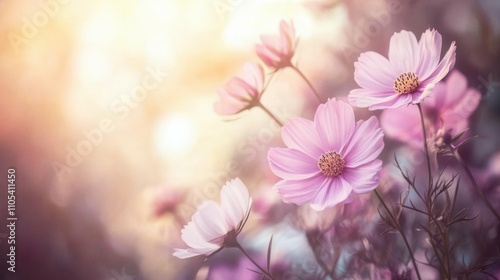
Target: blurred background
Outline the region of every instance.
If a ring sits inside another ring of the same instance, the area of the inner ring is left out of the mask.
[[[300,41],[294,60],[323,96],[345,99],[350,89],[355,88],[353,63],[361,52],[371,50],[387,55],[390,35],[403,29],[413,31],[418,36],[428,28],[436,28],[443,36],[443,47],[447,49],[452,40],[457,42],[457,69],[466,74],[470,85],[482,92],[483,100],[472,121],[473,131],[488,138],[470,146],[468,160],[473,166],[484,167],[499,148],[500,86],[500,2],[496,0],[458,1],[375,0],[272,0],[151,0],[135,1],[21,0],[0,2],[0,131],[1,175],[7,177],[8,167],[16,168],[16,273],[7,272],[7,228],[0,226],[1,279],[194,279],[203,259],[184,261],[172,257],[173,248],[186,246],[180,239],[180,229],[202,200],[218,198],[220,188],[226,180],[239,176],[247,185],[256,201],[249,228],[271,217],[262,215],[273,202],[281,203],[281,210],[287,208],[270,188],[276,180],[269,171],[266,158],[268,146],[282,145],[278,127],[260,110],[250,110],[230,119],[216,115],[213,110],[217,89],[232,76],[240,74],[244,61],[258,61],[254,48],[262,34],[277,34],[280,20],[292,18]],[[286,70],[277,74],[262,101],[282,120],[299,115],[311,118],[317,106],[307,86],[293,71]],[[0,198],[2,221],[6,221],[7,183],[2,183]],[[356,115],[364,118],[372,113],[358,109]],[[201,271],[197,279],[205,279]]]

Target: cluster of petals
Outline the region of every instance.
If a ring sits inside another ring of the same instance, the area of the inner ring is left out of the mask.
[[[466,77],[456,69],[449,74],[446,80],[437,84],[432,95],[421,103],[427,129],[431,139],[438,140],[446,135],[450,138],[464,131],[468,126],[468,121],[471,115],[476,109],[481,99],[481,95],[478,90],[468,87]],[[399,108],[384,110],[381,116],[381,125],[386,135],[391,138],[418,148],[422,147],[423,132],[421,127],[419,111],[415,106],[404,106]]]
[[[280,23],[280,31],[279,35],[261,35],[261,42],[263,43],[256,46],[256,52],[260,59],[269,67],[276,70],[291,65],[291,60],[294,54],[296,46],[298,41],[295,36],[295,30],[292,22],[287,22],[283,20]]]
[[[349,102],[354,106],[375,110],[400,107],[409,104],[417,104],[431,94],[436,84],[444,78],[455,65],[456,49],[455,42],[452,43],[444,56],[441,60],[442,36],[435,30],[428,30],[423,33],[419,41],[412,32],[402,31],[393,35],[390,42],[388,59],[373,51],[362,53],[355,64],[354,78],[360,88],[352,90],[349,95]]]
[[[202,255],[210,255],[224,247],[226,239],[230,233],[233,238],[241,231],[245,221],[249,214],[252,202],[252,198],[249,195],[248,189],[240,179],[236,178],[226,183],[221,190],[221,204],[211,201],[206,201],[199,206],[191,221],[182,229],[182,240],[190,247],[186,249],[175,249],[174,256],[182,259]]]
[[[332,99],[319,106],[315,114],[313,121],[298,117],[290,119],[282,129],[282,138],[287,148],[270,148],[268,158],[272,173],[283,179],[272,187],[280,194],[283,201],[300,205],[309,203],[312,209],[320,211],[350,199],[351,193],[363,193],[368,192],[376,188],[379,182],[382,161],[377,158],[384,148],[383,133],[377,118],[373,116],[366,121],[361,120],[356,122],[352,107],[345,102]]]
[[[242,77],[232,77],[222,88],[218,89],[219,100],[214,105],[215,112],[220,115],[232,115],[251,108],[258,105],[264,86],[264,72],[262,66],[257,63],[246,63],[243,67],[243,72]]]

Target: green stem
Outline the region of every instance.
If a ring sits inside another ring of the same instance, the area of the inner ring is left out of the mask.
[[[414,267],[417,275],[417,278],[420,280],[422,279],[420,275],[414,255],[406,236],[399,223],[392,214],[388,207],[376,189],[374,191],[376,195],[382,204],[389,216],[396,226],[403,239],[404,242],[408,250]]]
[[[296,71],[299,76],[306,82],[311,89],[313,93],[317,99],[319,103],[323,103],[320,96],[311,83],[307,78],[296,66],[292,65],[289,66]]]
[[[274,120],[279,126],[283,127],[283,123],[270,111],[259,101],[258,102],[256,106],[260,108]]]
[[[275,280],[276,280],[269,272],[265,270],[250,257],[249,255],[242,247],[238,242],[236,242],[235,247],[239,249],[256,267],[270,279]]]

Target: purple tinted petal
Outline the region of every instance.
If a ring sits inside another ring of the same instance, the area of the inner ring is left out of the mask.
[[[422,101],[422,108],[434,110],[438,111],[440,108],[444,108],[444,105],[446,101],[447,97],[446,98],[447,93],[446,84],[442,82],[438,82],[440,83],[437,83],[432,91],[432,93],[429,97]]]
[[[373,116],[366,121],[358,121],[355,131],[351,139],[344,152],[342,152],[346,165],[346,167],[355,167],[371,161],[378,157],[384,147],[383,135],[384,135],[377,118]]]
[[[392,108],[396,108],[409,104],[412,100],[412,94],[407,94],[405,95],[396,95],[396,98],[381,102],[380,102],[369,107],[369,110],[376,110]]]
[[[324,153],[320,146],[321,144],[321,140],[312,121],[299,117],[295,117],[290,119],[284,126],[282,129],[282,134],[283,142],[290,148],[298,150],[303,152],[314,158],[318,159],[320,155]]]
[[[341,151],[354,131],[355,125],[354,113],[352,107],[343,101],[337,101],[334,99],[330,99],[327,103],[319,105],[315,115],[314,120],[319,137],[324,141],[322,146],[324,151]]]
[[[382,167],[382,161],[377,159],[363,165],[352,168],[345,168],[341,176],[352,186],[353,192],[358,193],[363,193],[368,192],[374,189],[378,186],[380,179],[380,171]]]
[[[464,95],[467,89],[467,79],[463,74],[456,70],[451,71],[447,78],[445,83],[446,87],[446,92],[445,90],[443,96],[444,102],[438,105],[442,112],[449,109],[452,109],[457,106],[460,102],[463,102]],[[436,88],[432,94],[435,95],[436,93]]]
[[[285,203],[294,203],[300,205],[310,202],[316,194],[318,189],[323,183],[327,178],[322,175],[318,175],[311,178],[300,180],[282,180],[275,184],[273,187],[279,194]]]
[[[328,178],[320,187],[314,198],[310,203],[311,208],[316,211],[321,211],[325,209],[333,206],[346,200],[350,194],[352,190],[352,186],[344,181],[340,178]]]
[[[287,180],[297,180],[310,178],[320,173],[320,171],[317,165],[318,159],[313,158],[298,150],[286,148],[270,148],[268,155],[269,164],[272,171],[277,176]]]
[[[430,70],[428,76],[426,75],[421,76],[420,78],[422,81],[426,81],[430,84],[435,84],[443,79],[449,72],[454,67],[456,59],[456,49],[455,42],[452,42],[447,52],[436,68],[431,72]]]
[[[422,139],[422,131],[420,123],[420,118],[417,106],[409,105],[411,106],[403,106],[398,108],[383,110],[381,117],[381,126],[388,137],[398,141],[412,145],[417,145],[420,147]]]

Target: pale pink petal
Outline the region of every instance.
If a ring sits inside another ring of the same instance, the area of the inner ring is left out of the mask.
[[[342,101],[337,101],[334,99],[330,99],[327,103],[319,105],[314,118],[314,122],[319,135],[322,140],[323,145],[322,146],[325,152],[332,151],[341,151],[354,131],[355,125],[354,113],[352,107]]]
[[[289,23],[283,20],[280,23],[280,34],[281,38],[282,50],[284,53],[284,55],[289,56],[293,54],[294,48],[295,34],[295,30],[292,22]]]
[[[312,200],[324,182],[328,179],[321,175],[316,176],[311,178],[300,180],[281,180],[272,187],[278,192],[285,203],[294,203],[300,205],[307,203]]]
[[[455,42],[452,42],[450,47],[445,55],[438,65],[433,71],[429,71],[430,74],[427,76],[418,77],[422,80],[422,83],[426,82],[430,84],[435,84],[443,79],[451,70],[454,67],[456,59],[456,49]],[[422,99],[426,97],[425,95]]]
[[[355,132],[349,142],[342,154],[345,161],[346,167],[355,167],[367,163],[376,159],[384,148],[383,133],[377,118],[373,116],[366,121],[358,121]]]
[[[380,171],[382,167],[382,161],[377,159],[355,168],[345,168],[341,176],[349,183],[352,187],[353,192],[358,193],[363,193],[371,191],[377,187],[379,183],[380,179]]]
[[[433,90],[433,94],[432,94],[421,103],[422,104],[422,108],[426,108],[434,110],[438,108],[443,108],[443,106],[447,101],[446,102],[447,96],[447,87],[445,83],[444,82],[440,82],[435,85],[435,86]]]
[[[298,180],[312,177],[320,173],[320,171],[317,165],[318,159],[309,156],[298,150],[287,148],[270,148],[268,155],[269,165],[274,174],[284,179],[291,180]]]
[[[346,200],[350,194],[352,190],[352,186],[344,181],[340,178],[327,178],[319,188],[314,199],[310,203],[311,208],[316,211],[321,211],[327,208],[337,205],[337,204]]]
[[[396,33],[392,36],[390,40],[389,55],[389,59],[390,63],[394,66],[394,70],[397,75],[404,73],[411,72],[415,71],[415,66],[417,65],[419,56],[419,45],[415,36],[412,32],[410,32],[403,30],[402,32]]]
[[[355,66],[354,78],[358,85],[364,88],[385,92],[390,92],[394,93],[394,82],[398,74],[394,71],[393,67],[386,58],[375,52],[365,52],[360,55],[357,62],[353,65]]]
[[[243,67],[243,75],[242,73],[243,79],[247,85],[250,85],[255,89],[254,92],[261,92],[263,88],[264,82],[264,71],[261,65],[256,63],[245,63]]]
[[[384,101],[377,104],[375,104],[369,107],[369,110],[375,110],[391,108],[397,108],[410,103],[412,99],[412,95],[411,94],[408,94],[404,95],[399,95],[394,99],[388,101]]]
[[[247,189],[243,182],[238,178],[236,178],[228,182],[222,187],[221,192],[221,205],[227,219],[227,222],[231,229],[236,229],[242,220],[247,216],[250,205],[252,200],[250,197]]]
[[[264,80],[264,75],[262,67],[258,64],[254,63],[248,63],[244,65],[243,78],[235,77],[231,78],[226,84],[217,91],[219,99],[214,105],[214,110],[217,114],[224,115],[228,115],[235,114],[255,106],[255,101],[259,99],[262,91]]]
[[[295,31],[292,22],[288,23],[284,21],[280,21],[280,27],[279,34],[271,35],[265,35],[261,36],[262,44],[256,46],[256,52],[257,54],[267,66],[278,69],[279,68],[285,67],[290,65],[292,56],[293,57],[296,40],[295,35]]]
[[[207,241],[206,234],[206,232],[201,233],[201,229],[200,228],[194,221],[190,221],[181,231],[181,237],[185,243],[189,246],[193,248],[199,248],[212,247],[217,244]]]
[[[404,106],[397,108],[387,109],[382,112],[380,119],[381,125],[386,136],[393,139],[407,144],[420,146],[422,139],[422,129],[420,123],[420,117],[417,106],[409,105],[411,106]]]
[[[282,129],[281,134],[282,134],[283,142],[290,148],[295,149],[301,151],[314,158],[318,159],[320,155],[324,153],[321,147],[321,140],[312,121],[303,118],[297,117],[289,119]]]
[[[212,248],[195,249],[191,248],[183,249],[174,249],[174,251],[173,256],[177,257],[181,259],[184,259],[201,255],[209,255],[221,247],[213,245]]]
[[[362,108],[366,108],[378,103],[382,103],[389,102],[396,100],[399,96],[393,91],[379,91],[371,89],[360,88],[351,90],[348,96],[348,99],[351,105]]]
[[[436,96],[437,100],[442,102],[437,102],[436,107],[441,109],[443,111],[457,107],[462,100],[466,97],[465,93],[467,89],[467,79],[463,74],[456,70],[450,72],[445,82],[446,90],[441,94],[442,98]],[[435,88],[433,95],[437,95]]]
[[[192,220],[199,230],[200,235],[207,241],[211,241],[219,238],[225,235],[230,229],[230,225],[226,222],[225,217],[224,211],[221,206],[213,201],[206,201],[198,207],[197,212],[193,215]],[[195,247],[188,243],[188,241],[184,239],[184,234],[182,239],[191,247]]]
[[[433,29],[428,29],[422,34],[419,42],[419,46],[420,62],[414,71],[421,79],[427,77],[437,66],[439,62],[441,53],[442,45],[442,38],[440,33]]]
[[[278,63],[279,57],[277,54],[271,51],[264,46],[262,45],[256,45],[256,49],[255,49],[258,56],[267,66],[272,67],[276,67]]]

